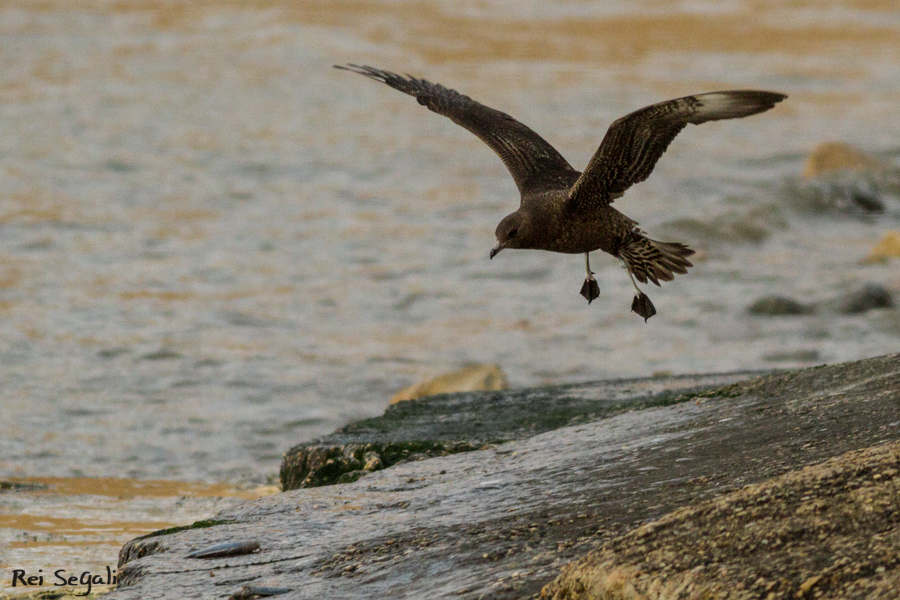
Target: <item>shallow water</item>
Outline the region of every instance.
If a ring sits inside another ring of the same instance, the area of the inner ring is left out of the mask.
[[[266,489],[240,490],[226,484],[208,484],[161,480],[137,480],[122,478],[74,478],[30,477],[4,481],[0,490],[0,593],[20,593],[37,591],[35,587],[23,586],[28,577],[43,577],[42,587],[58,591],[72,575],[81,579],[81,574],[100,575],[105,581],[108,575],[117,575],[118,550],[129,540],[166,528],[185,525],[203,519],[245,500],[255,499],[272,492]],[[17,580],[14,570],[24,571]]]
[[[870,281],[900,294],[899,262],[861,266],[859,262],[887,229],[900,229],[900,198],[888,187],[880,215],[810,201],[810,184],[800,178],[805,155],[822,140],[847,141],[896,163],[900,141],[900,16],[893,1],[779,2],[581,2],[158,2],[4,3],[0,11],[0,223],[0,402],[0,476],[79,476],[259,482],[275,475],[283,450],[353,419],[380,414],[393,391],[468,362],[499,363],[515,386],[644,375],[803,366],[872,356],[900,349],[900,310],[879,310],[851,318],[824,309],[811,316],[766,319],[747,315],[746,306],[761,295],[784,294],[807,302],[826,302]],[[489,262],[495,224],[518,205],[516,189],[501,163],[476,137],[385,86],[330,67],[343,62],[371,64],[436,80],[521,119],[552,142],[579,170],[586,164],[613,118],[666,97],[736,87],[775,89],[791,97],[766,115],[685,129],[648,179],[615,203],[653,237],[688,242],[700,258],[688,276],[648,291],[660,313],[646,325],[630,311],[630,282],[611,256],[592,256],[602,295],[590,307],[578,293],[584,277],[581,257],[532,252],[506,252]]]

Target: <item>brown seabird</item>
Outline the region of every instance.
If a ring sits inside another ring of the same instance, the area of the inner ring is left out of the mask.
[[[599,296],[599,287],[589,266],[589,253],[600,249],[622,260],[636,291],[631,309],[647,321],[656,311],[651,301],[637,286],[635,278],[642,283],[673,280],[674,274],[684,274],[693,264],[686,259],[695,252],[681,243],[661,242],[650,239],[637,227],[637,223],[610,205],[632,185],[648,178],[658,160],[678,133],[688,124],[743,117],[766,111],[788,96],[779,93],[748,90],[712,92],[665,101],[642,108],[616,120],[609,128],[598,149],[582,173],[574,170],[555,148],[529,128],[508,115],[479,103],[453,90],[429,81],[372,67],[349,64],[335,67],[369,77],[416,98],[419,103],[471,131],[499,155],[513,177],[521,196],[520,209],[501,220],[496,230],[497,244],[490,252],[491,259],[504,248],[536,249],[575,254],[584,253],[587,276],[580,293],[590,302]]]

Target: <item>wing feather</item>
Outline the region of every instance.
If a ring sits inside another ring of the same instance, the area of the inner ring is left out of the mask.
[[[669,100],[640,109],[617,120],[610,126],[600,146],[585,170],[569,192],[569,207],[577,211],[594,209],[612,202],[623,195],[629,187],[648,178],[659,159],[680,131],[688,124],[700,124],[709,121],[744,117],[766,111],[785,98],[783,94],[764,91],[741,90],[716,92]]]
[[[345,66],[335,65],[335,68],[359,74],[384,83],[397,90],[415,97],[419,103],[434,112],[444,116],[473,133],[489,146],[501,159],[511,174],[521,194],[548,189],[567,189],[577,180],[579,175],[553,146],[532,130],[509,115],[481,104],[456,91],[426,80],[402,75],[373,67],[349,64]]]

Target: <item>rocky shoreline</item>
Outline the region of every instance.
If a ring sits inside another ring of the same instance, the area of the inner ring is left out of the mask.
[[[287,491],[299,488],[352,482],[364,475],[399,463],[489,448],[501,443],[527,438],[573,424],[605,418],[628,411],[682,402],[691,396],[760,374],[751,371],[722,374],[668,376],[498,391],[491,393],[476,392],[437,394],[420,401],[406,401],[391,405],[382,416],[352,423],[325,437],[297,445],[286,452],[280,471],[282,490]]]
[[[900,506],[897,477],[900,472],[900,443],[895,442],[846,453],[829,461],[750,486],[696,506],[682,508],[613,541],[566,568],[558,579],[542,591],[541,598],[576,600],[580,598],[785,598],[789,597],[894,599],[900,589],[900,571],[896,567],[900,530],[896,516]]]
[[[476,428],[468,441],[477,450],[436,456],[413,451],[389,468],[370,470],[354,448],[343,472],[349,483],[294,490],[225,510],[209,522],[129,542],[120,553],[120,588],[107,596],[112,599],[248,597],[246,589],[277,590],[280,598],[524,598],[541,596],[556,598],[701,598],[725,589],[735,598],[839,597],[850,588],[877,592],[898,576],[893,553],[858,554],[857,547],[890,547],[900,519],[895,483],[900,432],[900,355],[769,375],[731,374],[727,382],[666,378],[439,396],[399,404],[380,420],[367,421],[287,453],[283,475],[295,485],[305,485],[302,450],[320,449],[424,440],[423,420],[433,405],[432,443],[460,443],[465,422]],[[530,428],[528,418],[510,419],[518,402],[527,416],[529,402],[549,415],[557,404],[566,408],[555,422]],[[252,553],[208,558],[187,557],[222,542],[255,549]],[[784,522],[798,514],[820,520],[791,528]],[[759,559],[735,568],[735,559],[752,548]],[[690,543],[690,537],[676,535],[679,523],[708,545]],[[493,414],[508,427],[495,429],[483,420]],[[821,540],[834,542],[847,551],[837,552]],[[765,547],[779,539],[781,554]]]

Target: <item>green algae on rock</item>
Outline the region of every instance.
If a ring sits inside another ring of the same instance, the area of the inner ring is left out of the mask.
[[[626,411],[687,401],[718,387],[754,376],[755,372],[724,374],[670,376],[551,386],[496,392],[469,392],[437,395],[392,404],[382,416],[352,423],[332,434],[311,442],[297,445],[285,453],[280,473],[283,490],[354,482],[366,474],[403,462],[476,450],[516,439],[522,439],[571,424],[609,417]]]

